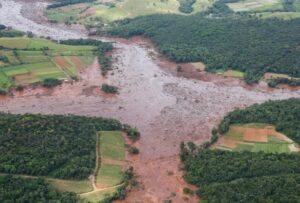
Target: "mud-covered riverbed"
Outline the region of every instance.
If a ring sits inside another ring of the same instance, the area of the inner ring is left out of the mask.
[[[179,163],[179,145],[181,141],[193,141],[199,144],[209,139],[212,127],[216,125],[224,115],[235,108],[248,106],[255,103],[260,103],[270,99],[284,99],[292,97],[300,97],[300,91],[276,90],[270,92],[257,89],[250,90],[233,84],[228,85],[216,82],[207,82],[176,77],[160,68],[157,62],[149,54],[149,49],[135,41],[126,43],[118,41],[115,45],[116,49],[113,54],[114,64],[114,70],[105,78],[101,77],[97,60],[81,75],[82,81],[72,84],[65,84],[52,90],[46,90],[41,88],[29,89],[22,93],[11,97],[1,98],[0,103],[0,110],[5,112],[20,113],[67,114],[110,117],[118,119],[123,122],[138,127],[142,134],[141,140],[139,142],[140,156],[132,163],[141,183],[140,189],[129,193],[126,202],[163,202],[172,192],[176,192],[173,202],[183,202],[183,196],[182,189],[184,184],[178,167]],[[84,33],[62,29],[53,25],[44,24],[42,25],[26,18],[21,14],[22,4],[9,0],[0,0],[2,6],[0,10],[0,23],[25,31],[31,31],[40,36],[50,36],[55,39],[60,39],[86,37]],[[120,93],[115,96],[108,96],[102,93],[99,87],[103,82],[110,83],[120,88]],[[23,7],[23,15],[27,8]],[[197,202],[194,199],[188,202]],[[151,53],[155,50],[151,48]]]

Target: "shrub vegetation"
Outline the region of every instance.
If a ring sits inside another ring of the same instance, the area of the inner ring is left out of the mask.
[[[106,92],[107,93],[116,94],[118,92],[118,88],[114,86],[106,84],[102,84],[102,88],[101,86],[102,91]]]

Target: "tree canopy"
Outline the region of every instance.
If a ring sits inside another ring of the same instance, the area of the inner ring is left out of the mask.
[[[22,115],[0,114],[0,172],[14,174],[25,174],[39,176],[45,176],[64,179],[86,179],[92,172],[95,166],[95,162],[96,156],[95,152],[96,140],[96,135],[98,131],[107,130],[120,130],[122,127],[118,121],[110,119],[98,118],[93,118],[69,115],[70,116],[50,115],[50,116],[26,114]]]
[[[208,71],[226,70],[231,69],[245,72],[245,80],[249,83],[257,82],[262,77],[265,72],[281,73],[296,77],[300,77],[300,53],[299,45],[300,37],[300,19],[296,19],[287,21],[276,19],[260,19],[253,17],[242,17],[232,16],[221,18],[212,18],[206,17],[201,14],[186,16],[168,14],[166,15],[154,15],[138,17],[134,19],[128,19],[117,22],[104,33],[115,36],[128,37],[140,35],[150,38],[158,47],[160,52],[176,62],[193,62],[200,61],[205,63]]]
[[[44,179],[38,178],[40,179],[26,179],[10,176],[0,176],[0,202],[39,202],[43,203],[52,202],[58,202],[71,203],[80,202],[79,199],[75,193],[65,192],[60,192],[51,187],[48,183],[46,183]]]

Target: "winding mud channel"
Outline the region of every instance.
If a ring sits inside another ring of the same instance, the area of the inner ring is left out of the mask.
[[[124,43],[119,41],[115,43],[116,49],[113,54],[114,64],[114,70],[105,78],[101,77],[97,59],[81,76],[82,80],[73,84],[65,84],[52,90],[46,90],[41,88],[27,89],[21,94],[17,93],[13,96],[2,98],[0,102],[0,111],[15,113],[69,114],[110,117],[118,119],[122,122],[135,126],[141,131],[142,136],[139,142],[140,154],[132,163],[140,183],[140,188],[129,193],[126,202],[151,202],[155,203],[162,202],[170,196],[172,192],[176,192],[176,196],[171,198],[176,203],[183,202],[184,195],[181,191],[185,184],[181,177],[182,173],[179,169],[179,145],[181,141],[193,141],[199,144],[209,139],[212,127],[217,125],[225,114],[235,109],[270,100],[285,99],[292,97],[300,97],[300,91],[293,91],[278,89],[271,91],[265,91],[259,88],[248,89],[233,83],[207,82],[176,77],[157,66],[159,58],[150,57],[148,48],[141,42],[132,42]],[[30,31],[40,36],[49,36],[55,39],[61,39],[87,37],[84,33],[73,30],[69,30],[46,24],[40,24],[23,16],[22,13],[31,12],[29,7],[18,1],[8,0],[0,0],[1,5],[0,12],[0,23],[24,31]],[[120,93],[115,96],[107,96],[100,91],[99,87],[103,82],[110,83],[120,88]],[[194,198],[187,202],[198,202]],[[156,51],[150,47],[151,52]]]

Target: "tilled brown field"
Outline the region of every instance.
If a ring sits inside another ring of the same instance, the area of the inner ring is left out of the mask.
[[[266,91],[262,88],[247,88],[239,86],[240,82],[219,82],[215,79],[211,81],[196,80],[177,77],[159,67],[160,59],[149,55],[154,49],[145,46],[133,41],[126,43],[119,41],[115,45],[116,49],[113,54],[114,62],[114,69],[105,79],[101,76],[99,66],[96,60],[81,76],[82,80],[73,84],[65,84],[52,90],[40,88],[28,89],[21,94],[17,93],[13,96],[0,99],[0,110],[5,112],[20,113],[65,114],[75,114],[79,115],[112,117],[136,127],[141,131],[142,136],[139,142],[140,154],[132,163],[140,182],[140,188],[128,194],[126,202],[161,202],[173,195],[173,202],[183,202],[184,195],[182,189],[186,183],[181,179],[182,173],[179,169],[180,162],[178,157],[180,141],[193,141],[199,144],[209,139],[212,127],[217,125],[224,115],[236,108],[240,108],[272,99],[284,99],[292,97],[300,97],[300,91],[279,90]],[[115,85],[121,89],[117,96],[108,96],[100,91],[100,87],[103,82]],[[38,25],[34,22],[27,19],[28,26],[38,35],[44,35],[42,29],[34,29],[44,25]],[[9,26],[14,26],[14,21],[12,17],[3,15],[4,11],[0,9],[0,19],[7,18],[4,22],[9,22]],[[22,18],[19,7],[10,11],[19,16],[15,19]],[[11,0],[0,0],[4,2],[19,4]],[[71,37],[81,36],[85,37],[81,33],[77,33]],[[197,199],[191,199],[187,202],[197,202]],[[57,32],[51,37],[56,38]],[[23,27],[15,25],[19,29]],[[57,31],[61,28],[53,28]],[[62,29],[61,33],[66,33]],[[69,36],[64,34],[64,38]]]

